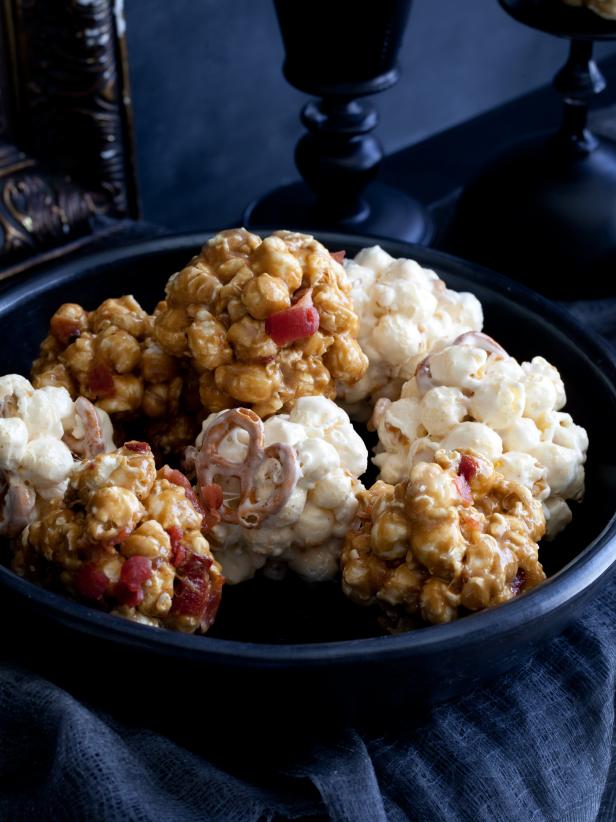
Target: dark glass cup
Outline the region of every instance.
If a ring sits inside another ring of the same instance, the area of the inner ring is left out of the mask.
[[[390,87],[398,80],[397,57],[413,0],[377,0],[361,3],[356,0],[274,0],[286,54],[283,70],[288,82],[302,91],[320,96],[336,95],[354,97],[375,93]]]
[[[294,158],[303,181],[274,190],[250,205],[244,213],[244,224],[257,228],[283,224],[301,229],[342,229],[356,233],[394,237],[417,243],[428,243],[433,235],[433,224],[426,209],[402,191],[378,182],[377,178],[384,151],[377,137],[372,134],[378,120],[375,110],[359,98],[386,90],[397,82],[399,74],[397,58],[413,0],[375,0],[361,3],[356,0],[274,0],[285,50],[284,76],[292,86],[319,99],[310,101],[303,108],[301,119],[306,131],[297,144]]]

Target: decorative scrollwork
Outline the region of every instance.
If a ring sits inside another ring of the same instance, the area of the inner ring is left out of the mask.
[[[123,72],[122,45],[118,33],[114,9],[116,4],[106,0],[14,0],[15,18],[18,40],[20,115],[28,126],[27,151],[52,168],[61,169],[87,190],[107,193],[108,208],[113,214],[127,216],[132,211],[128,154],[128,124],[125,111],[126,79]]]
[[[11,133],[19,134],[19,147],[0,140],[0,266],[9,265],[30,254],[61,245],[94,230],[98,214],[114,218],[136,217],[138,213],[132,154],[123,34],[118,3],[113,0],[3,0],[8,11],[7,39],[11,42],[15,120]],[[0,104],[6,115],[6,105],[3,99]]]
[[[10,144],[0,144],[0,240],[4,263],[10,263],[24,255],[79,236],[90,230],[92,218],[98,209],[92,196],[84,192],[67,178],[45,173],[32,158],[28,157]]]

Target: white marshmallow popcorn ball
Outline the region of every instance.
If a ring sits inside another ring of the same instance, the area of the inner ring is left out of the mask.
[[[112,426],[107,414],[81,397],[74,402],[65,388],[58,387],[34,388],[27,379],[19,375],[13,374],[0,377],[0,536],[15,537],[35,515],[38,499],[48,500],[61,497],[66,490],[69,477],[75,465],[74,458],[114,449]]]
[[[204,422],[195,448],[198,481],[203,489],[203,472],[221,486],[226,505],[237,505],[241,472],[257,500],[253,510],[246,509],[234,518],[232,506],[225,518],[211,529],[212,546],[228,583],[234,584],[250,578],[260,569],[270,576],[280,576],[289,568],[308,581],[332,580],[337,575],[342,542],[357,509],[357,493],[364,488],[358,479],[367,469],[368,454],[365,444],[355,431],[346,412],[324,396],[300,397],[290,413],[275,415],[263,422],[245,408],[211,414]],[[277,502],[264,517],[265,507],[273,497],[275,491]],[[255,445],[255,438],[261,438],[261,446]]]
[[[584,492],[584,466],[588,444],[587,432],[562,411],[566,401],[565,389],[558,370],[540,356],[520,364],[485,334],[467,332],[454,343],[431,354],[417,367],[416,373],[403,387],[400,400],[392,402],[384,398],[376,404],[372,422],[380,436],[374,463],[380,468],[380,479],[392,484],[407,479],[412,466],[419,461],[430,461],[438,449],[475,451],[491,460],[496,470],[510,480],[520,482],[542,501],[547,522],[547,537],[552,538],[569,523],[572,514],[566,500],[580,500]]]
[[[360,324],[358,339],[362,349],[369,359],[369,367],[365,376],[353,386],[338,386],[338,398],[355,419],[367,419],[377,398],[399,399],[402,384],[413,376],[416,367],[423,357],[437,345],[445,345],[464,331],[481,330],[483,323],[482,306],[474,295],[449,290],[435,272],[423,268],[414,260],[394,258],[378,246],[363,249],[353,260],[345,260],[345,268],[352,285],[352,299]]]

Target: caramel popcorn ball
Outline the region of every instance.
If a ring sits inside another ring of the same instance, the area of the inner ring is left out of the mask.
[[[434,352],[418,366],[415,376],[404,385],[401,398],[394,403],[382,398],[375,407],[373,422],[380,438],[374,462],[381,469],[380,480],[395,483],[407,478],[413,465],[419,461],[430,460],[438,449],[471,449],[490,459],[499,473],[525,486],[543,503],[548,537],[552,538],[570,522],[572,516],[567,500],[581,500],[584,492],[584,466],[588,444],[587,432],[575,423],[569,414],[561,410],[566,402],[564,385],[557,369],[540,356],[520,364],[492,339],[481,333],[465,333],[452,344]]]
[[[295,398],[318,394],[335,397],[335,383],[351,384],[363,377],[368,363],[356,340],[358,324],[350,299],[350,285],[343,268],[314,237],[281,230],[263,240],[243,229],[231,229],[212,238],[185,268],[171,277],[166,288],[166,301],[155,320],[155,337],[162,350],[172,356],[186,358],[200,375],[200,394],[203,405],[212,413],[238,405],[251,407],[261,418],[290,407]]]
[[[211,525],[210,537],[215,554],[222,566],[226,581],[234,584],[250,578],[261,568],[266,575],[280,577],[289,568],[308,581],[323,581],[337,577],[342,542],[357,508],[357,493],[364,488],[358,478],[366,471],[368,454],[364,443],[354,430],[346,413],[325,396],[299,397],[290,413],[271,416],[264,422],[251,410],[242,408],[229,410],[207,417],[194,449],[190,449],[189,458],[194,463],[202,502]]]
[[[89,457],[114,448],[112,427],[108,415],[81,396],[74,403],[67,391],[60,387],[46,387],[36,390],[24,376],[13,374],[0,377],[0,536],[16,537],[35,516],[41,502],[63,496],[77,457]]]
[[[220,600],[223,577],[202,532],[203,512],[185,475],[166,466],[157,472],[151,450],[145,442],[129,441],[121,448],[84,461],[72,476],[64,498],[50,502],[38,518],[25,530],[14,554],[13,567],[17,573],[60,586],[73,595],[113,613],[145,624],[187,632],[206,631],[214,620]]]
[[[397,401],[404,382],[411,378],[420,360],[436,346],[450,342],[464,331],[482,330],[483,318],[481,305],[473,294],[449,290],[435,272],[422,267],[415,261],[403,258],[395,259],[378,245],[361,250],[354,259],[344,261],[344,265],[352,287],[351,298],[359,319],[359,342],[369,361],[367,373],[354,385],[340,386],[338,397],[354,419],[367,420],[376,401],[383,396]]]
[[[616,20],[616,0],[562,0],[568,5],[576,7],[585,7],[608,20]]]
[[[74,398],[80,394],[111,415],[129,417],[142,414],[149,418],[158,419],[177,414],[184,385],[178,362],[161,348],[153,336],[153,317],[147,314],[132,296],[106,299],[95,311],[87,311],[78,304],[63,304],[51,319],[49,336],[42,342],[39,358],[33,363],[32,376],[34,386],[63,386]]]
[[[409,480],[393,486],[380,481],[359,496],[360,506],[353,526],[347,535],[342,554],[342,585],[345,594],[360,605],[380,605],[393,627],[418,623],[447,623],[469,612],[477,611],[503,603],[540,583],[545,577],[538,555],[538,541],[544,533],[545,521],[540,503],[520,484],[506,479],[493,469],[491,462],[475,454],[441,450],[436,453],[434,462],[422,462],[413,467]]]

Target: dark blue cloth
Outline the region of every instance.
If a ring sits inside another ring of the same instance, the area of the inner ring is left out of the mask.
[[[371,822],[409,820],[500,822],[616,820],[616,749],[614,737],[614,686],[616,674],[616,579],[588,605],[582,617],[524,667],[450,704],[439,706],[409,724],[401,717],[401,730],[393,737],[344,730],[335,741],[315,743],[276,771],[260,774],[258,781],[219,766],[152,731],[127,724],[82,703],[51,682],[15,666],[0,667],[0,819],[83,820],[253,820],[312,817]],[[572,306],[574,311],[609,335],[616,324],[616,306],[589,303]]]

